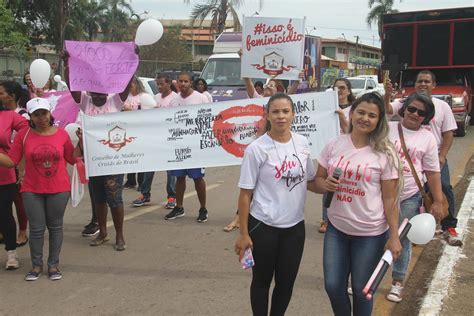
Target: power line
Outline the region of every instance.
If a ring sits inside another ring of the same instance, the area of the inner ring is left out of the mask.
[[[306,27],[314,27],[324,29],[341,30],[353,31],[373,32],[379,32],[376,30],[367,30],[359,29],[341,28],[327,27],[321,26],[317,26],[309,25]]]

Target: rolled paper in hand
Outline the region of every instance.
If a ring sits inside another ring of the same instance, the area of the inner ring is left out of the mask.
[[[386,250],[368,281],[363,290],[363,294],[365,295],[367,300],[371,300],[379,285],[388,269],[393,262],[393,258],[392,254],[390,250]],[[410,231],[411,225],[406,217],[405,218],[399,228],[398,232],[400,241],[401,241],[407,236],[409,229]]]

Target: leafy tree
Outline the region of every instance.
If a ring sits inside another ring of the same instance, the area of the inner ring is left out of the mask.
[[[370,28],[372,24],[376,23],[378,27],[378,31],[380,40],[382,40],[383,31],[382,26],[382,18],[384,14],[392,13],[396,13],[400,11],[393,9],[394,0],[369,0],[368,5],[371,10],[369,12],[366,18],[366,21]]]
[[[174,26],[166,29],[161,39],[156,43],[152,45],[144,46],[140,48],[140,58],[142,62],[140,66],[140,72],[143,74],[154,77],[157,70],[168,69],[181,69],[181,65],[185,63],[192,63],[192,57],[191,52],[185,41],[181,36],[181,30],[182,26]]]
[[[195,25],[197,21],[199,26],[201,26],[204,20],[209,16],[211,17],[211,32],[215,31],[218,35],[224,31],[227,18],[231,15],[233,22],[233,27],[235,31],[241,30],[241,25],[238,14],[236,10],[244,3],[244,0],[207,0],[206,3],[200,4],[196,4],[193,9],[190,17],[192,21],[190,25]],[[259,7],[262,7],[263,0],[259,0]],[[184,0],[185,3],[189,4],[191,0]]]
[[[29,41],[25,35],[18,31],[15,22],[12,11],[7,8],[4,1],[0,0],[0,44],[2,48],[14,48],[18,51],[24,50]]]
[[[101,27],[106,39],[113,42],[117,41],[121,41],[128,40],[130,36],[129,27],[131,23],[131,18],[135,13],[130,5],[127,1],[123,0],[103,0],[102,4],[106,6],[105,15]]]

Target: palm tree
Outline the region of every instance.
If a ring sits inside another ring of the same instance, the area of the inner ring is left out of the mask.
[[[101,3],[107,7],[106,12],[105,19],[101,26],[105,34],[109,35],[108,40],[113,42],[118,41],[126,40],[129,34],[127,29],[129,25],[131,16],[135,13],[132,8],[128,1],[124,0],[102,0]]]
[[[241,30],[241,25],[238,14],[236,10],[244,3],[244,0],[209,0],[204,3],[195,5],[191,13],[191,25],[194,26],[198,20],[200,27],[204,20],[209,16],[211,16],[211,23],[210,32],[215,31],[218,35],[224,31],[226,21],[229,15],[232,17],[234,30],[238,31]],[[261,9],[264,0],[259,0],[259,8]],[[185,3],[189,4],[191,0],[184,0]]]
[[[392,0],[369,0],[368,5],[371,10],[369,12],[367,16],[366,21],[370,28],[373,23],[376,23],[378,27],[378,31],[380,40],[382,40],[383,33],[382,24],[382,18],[384,14],[400,12],[397,10],[392,8],[394,1]],[[378,4],[375,7],[374,4]]]

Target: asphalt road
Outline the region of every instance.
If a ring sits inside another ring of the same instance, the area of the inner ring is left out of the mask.
[[[206,173],[209,219],[208,223],[198,224],[196,219],[199,206],[192,182],[188,180],[188,187],[185,203],[186,216],[169,222],[162,218],[169,211],[164,209],[166,175],[162,172],[156,173],[152,191],[152,203],[138,209],[129,204],[139,194],[132,190],[123,191],[126,208],[125,238],[128,248],[123,252],[115,252],[112,241],[98,247],[88,246],[89,239],[81,236],[82,226],[88,223],[90,216],[90,204],[87,195],[78,208],[68,207],[65,218],[64,237],[60,267],[65,277],[60,281],[52,282],[44,275],[35,282],[25,282],[22,277],[30,269],[29,246],[18,249],[21,268],[15,271],[0,270],[0,315],[73,315],[93,313],[103,315],[250,315],[249,290],[251,271],[242,271],[232,249],[238,232],[226,233],[221,230],[232,218],[236,209],[238,192],[237,185],[239,167],[221,168],[209,168]],[[303,259],[287,315],[331,315],[331,309],[324,289],[322,267],[322,249],[323,235],[317,232],[321,211],[321,196],[309,193],[306,208],[306,227],[307,237]],[[474,130],[465,137],[456,139],[449,156],[453,180],[463,173],[465,163],[474,149]],[[375,315],[390,315],[391,303],[387,304],[380,294],[376,304]],[[110,222],[109,235],[113,242],[115,235]],[[386,282],[379,292],[383,295],[387,288]],[[45,254],[47,254],[47,242],[45,242]]]

